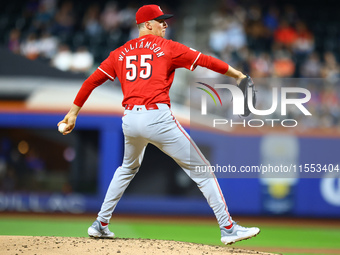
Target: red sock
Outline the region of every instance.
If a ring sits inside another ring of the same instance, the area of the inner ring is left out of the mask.
[[[109,223],[100,222],[103,227],[107,226],[108,224]]]
[[[228,225],[230,226],[226,226],[223,228],[230,229],[233,227],[233,224]]]

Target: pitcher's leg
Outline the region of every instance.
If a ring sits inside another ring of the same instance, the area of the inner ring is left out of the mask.
[[[217,178],[213,175],[211,177],[203,176],[199,177],[196,173],[194,178],[190,171],[182,167],[188,175],[197,185],[207,200],[208,203],[213,210],[219,225],[220,226],[227,226],[232,224],[232,219],[229,213],[227,205],[221,189],[218,182]]]
[[[227,226],[232,224],[232,219],[229,213],[227,205],[223,194],[216,177],[213,173],[208,172],[196,171],[198,166],[205,166],[206,170],[210,164],[206,159],[194,142],[185,134],[181,140],[185,143],[189,143],[190,148],[187,154],[188,149],[182,151],[177,155],[175,160],[182,168],[185,172],[197,185],[207,200],[208,203],[213,210],[219,225],[222,226]],[[187,157],[191,158],[187,164]]]
[[[114,174],[108,189],[103,203],[97,219],[102,222],[108,223],[117,204],[131,181],[138,171],[142,161],[147,143],[144,138],[127,137],[126,135],[125,140],[124,158],[122,166],[118,167]]]
[[[197,167],[210,166],[210,164],[190,137],[180,124],[176,120],[171,123],[175,126],[172,128],[167,128],[168,131],[160,133],[154,136],[152,143],[161,149],[161,150],[174,159],[197,185],[207,200],[210,206],[213,210],[220,226],[229,226],[232,222],[224,197],[219,185],[217,179],[213,173],[203,173],[195,171]]]

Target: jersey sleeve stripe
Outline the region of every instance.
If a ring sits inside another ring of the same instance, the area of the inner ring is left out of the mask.
[[[198,59],[201,54],[201,52],[200,52],[197,57],[193,63],[190,68],[191,72],[193,70],[196,63]]]
[[[97,68],[104,73],[106,75],[113,81],[115,78],[111,76],[106,72],[99,67]]]

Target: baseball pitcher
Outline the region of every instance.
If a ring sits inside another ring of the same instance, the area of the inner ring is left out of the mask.
[[[212,70],[221,74],[235,78],[238,85],[248,77],[224,62],[215,58],[203,54],[182,44],[164,38],[166,30],[168,26],[165,20],[174,16],[170,14],[164,14],[160,7],[156,5],[144,5],[136,12],[136,21],[139,31],[139,37],[131,40],[113,51],[109,55],[83,84],[79,91],[69,112],[59,124],[66,123],[64,135],[68,134],[74,129],[77,117],[81,108],[94,89],[109,79],[113,81],[118,78],[121,84],[123,95],[122,105],[125,109],[122,119],[122,126],[125,139],[124,156],[122,165],[116,169],[97,218],[89,228],[88,233],[90,237],[113,238],[114,234],[109,230],[108,225],[113,212],[128,185],[140,168],[146,147],[150,142],[176,161],[179,165],[193,180],[206,198],[216,217],[221,231],[221,241],[225,244],[229,244],[255,236],[260,232],[259,228],[245,228],[233,221],[228,211],[227,205],[217,180],[213,174],[205,177],[206,173],[190,175],[196,166],[205,166],[207,170],[210,164],[190,137],[173,115],[170,106],[169,92],[177,68],[185,68],[193,71],[198,65]]]

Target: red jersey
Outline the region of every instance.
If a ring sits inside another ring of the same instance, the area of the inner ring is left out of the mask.
[[[201,53],[182,44],[153,35],[146,35],[129,41],[122,46],[111,52],[108,58],[102,62],[98,69],[104,73],[113,81],[117,76],[121,84],[124,97],[122,104],[124,107],[126,104],[141,105],[146,105],[156,103],[162,103],[170,105],[169,91],[173,81],[176,68],[184,67],[190,70],[194,70],[198,59]]]
[[[193,70],[199,65],[222,74],[224,74],[228,71],[229,65],[222,61],[213,57],[202,54],[182,44],[153,35],[147,35],[128,41],[126,44],[111,52],[108,58],[102,62],[100,66],[83,84],[74,101],[77,106],[82,107],[94,88],[98,87],[108,79],[114,80],[117,76],[120,81],[124,97],[122,104],[124,108],[125,104],[141,105],[146,105],[156,103],[164,103],[170,105],[169,91],[173,81],[176,68],[182,67]]]

